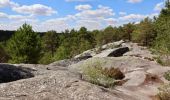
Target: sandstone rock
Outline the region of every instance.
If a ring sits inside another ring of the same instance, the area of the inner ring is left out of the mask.
[[[70,65],[68,68],[71,70],[80,71],[82,67],[87,66],[95,66],[92,64],[101,64],[102,67],[110,68],[114,67],[115,68],[119,68],[123,73],[127,73],[133,71],[135,70],[133,69],[146,70],[149,68],[151,69],[155,67],[156,66],[160,68],[161,66],[155,63],[156,62],[151,62],[147,60],[135,57],[128,56],[124,56],[122,57],[102,57],[104,58],[97,57],[91,58],[84,61],[82,61],[76,64]]]
[[[157,55],[154,55],[150,52],[152,51],[149,51],[146,47],[138,46],[137,43],[123,43],[122,46],[125,47],[129,47],[130,49],[131,50],[123,55],[126,56],[132,56],[141,58],[146,59],[152,61],[155,59],[153,58]]]
[[[54,62],[48,65],[51,66],[59,66],[66,67],[70,65],[75,64],[81,61],[82,59],[83,61],[83,59],[73,58],[71,59],[67,59]],[[85,60],[86,59],[84,59],[84,60]]]
[[[125,78],[129,80],[123,85],[126,86],[138,86],[142,85],[145,81],[146,77],[146,72],[140,71],[133,71],[135,72],[128,73],[124,76],[127,76]]]
[[[121,40],[116,42],[106,44],[101,47],[102,50],[111,49],[121,46],[124,42],[125,41]]]
[[[67,71],[57,71],[44,75],[35,77],[30,79],[20,80],[12,83],[0,84],[0,90],[1,88],[0,95],[0,99],[3,100],[122,100],[121,97],[119,97],[116,95],[105,91],[99,87],[94,85],[80,80],[75,76]],[[130,99],[129,99],[127,96],[127,100],[132,100]]]
[[[96,53],[94,49],[90,50],[88,50],[84,52],[83,53],[78,55],[73,58],[77,59],[86,59],[90,58],[95,55],[96,55]]]
[[[76,64],[69,66],[69,70],[75,72],[82,73],[83,67],[91,66],[92,67],[97,66],[94,64],[99,64],[104,68],[119,68],[125,75],[125,79],[122,80],[126,80],[122,86],[116,87],[114,88],[117,90],[122,92],[122,94],[127,95],[134,95],[132,96],[136,99],[133,100],[152,100],[151,97],[154,97],[158,92],[158,87],[166,81],[162,80],[163,76],[163,73],[169,69],[168,67],[164,68],[162,68],[162,66],[153,61],[150,61],[142,58],[130,56],[124,56],[120,57],[114,57],[96,58],[91,58],[85,61],[82,61]],[[141,99],[142,98],[144,99]]]
[[[102,52],[106,52],[104,53],[110,52],[111,54],[112,50],[115,50],[115,48],[121,47],[121,46],[124,42],[125,41],[121,40],[116,42],[106,44],[100,47],[85,51],[82,53],[74,57],[76,59],[80,59],[85,60],[89,58],[93,57]],[[116,50],[118,50],[114,52],[117,52],[121,50],[116,49]],[[119,49],[123,50],[120,48],[119,48]],[[110,51],[111,49],[111,53]],[[106,55],[105,57],[107,57]]]

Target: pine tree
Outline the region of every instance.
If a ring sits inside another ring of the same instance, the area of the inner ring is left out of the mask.
[[[148,18],[146,18],[140,22],[137,26],[136,30],[134,30],[133,35],[133,41],[140,43],[141,45],[150,46],[151,46],[156,36],[156,33],[154,29],[152,20]]]
[[[135,28],[135,27],[134,23],[127,23],[129,24],[125,24],[123,27],[124,31],[124,35],[123,38],[128,39],[130,42],[132,38],[132,34]]]
[[[155,24],[155,29],[157,33],[157,37],[155,43],[155,47],[159,53],[160,52],[166,54],[166,55],[170,53],[170,42],[169,44],[170,36],[170,1],[168,0],[166,1],[166,5],[164,9],[163,8],[159,16],[158,17],[157,19],[156,17]]]
[[[31,26],[25,23],[25,24],[22,25],[16,32],[8,42],[7,44],[8,48],[7,46],[8,50],[7,48],[9,55],[10,53],[11,58],[10,62],[13,63],[37,63],[39,59],[40,55],[41,46],[40,39],[39,35],[33,31]]]
[[[0,44],[0,63],[6,63],[7,62],[9,57],[5,50],[4,49],[3,45]]]
[[[45,51],[48,51],[46,52],[50,51],[51,52],[51,56],[54,57],[54,53],[55,53],[57,46],[58,48],[59,42],[59,38],[56,32],[57,31],[49,31],[46,33],[45,34],[43,38],[43,43]]]

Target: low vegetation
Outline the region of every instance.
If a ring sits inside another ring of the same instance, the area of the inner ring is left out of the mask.
[[[170,71],[169,71],[164,74],[165,80],[166,78],[169,82],[170,81]]]
[[[116,80],[120,80],[124,78],[124,74],[118,69],[117,68],[113,68],[113,67],[109,69],[107,68],[102,68],[101,64],[99,63],[95,64],[93,65],[95,66],[85,66],[83,69],[83,79],[94,84],[106,87],[114,87],[116,84]]]
[[[7,53],[5,51],[1,44],[0,45],[0,63],[4,63],[8,61],[9,57]]]
[[[157,95],[159,99],[160,100],[169,100],[170,96],[170,84],[166,85],[165,85],[159,88],[159,92],[160,91],[158,95]]]
[[[170,84],[166,84],[158,88],[159,90],[159,92],[157,96],[159,99],[160,100],[169,100],[170,96]],[[168,71],[164,74],[165,80],[166,78],[169,82],[170,80],[170,71]]]

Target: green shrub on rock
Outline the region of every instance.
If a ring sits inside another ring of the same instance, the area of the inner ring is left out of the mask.
[[[165,80],[166,78],[169,82],[170,81],[170,71],[169,71],[164,74]]]
[[[84,67],[83,72],[83,79],[94,84],[106,87],[108,88],[109,87],[114,87],[117,83],[116,79],[117,80],[119,80],[124,78],[124,76],[122,72],[118,69],[114,68],[109,69],[107,68],[102,68],[101,64],[99,63],[97,64],[94,65],[96,66],[90,66]]]
[[[158,96],[159,100],[169,100],[170,98],[170,84],[166,84],[168,85],[165,85],[159,88],[159,92],[160,91],[158,94]]]

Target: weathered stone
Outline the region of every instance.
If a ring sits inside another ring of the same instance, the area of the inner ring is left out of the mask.
[[[67,71],[55,71],[57,72],[52,72],[48,74],[43,75],[34,77],[34,78],[23,80],[17,81],[12,83],[0,84],[0,98],[1,100],[5,99],[4,100],[10,99],[8,100],[47,100],[45,99],[52,100],[105,100],[122,100],[121,98],[116,96],[116,95],[110,93],[103,90],[99,87],[89,83],[85,82],[82,81],[77,78],[74,75]],[[129,100],[131,99],[126,99]]]

